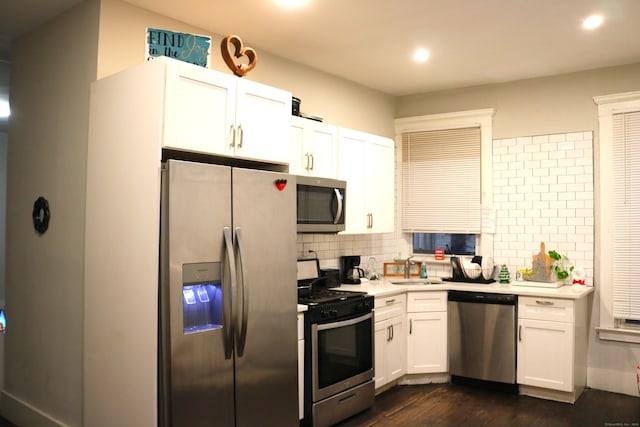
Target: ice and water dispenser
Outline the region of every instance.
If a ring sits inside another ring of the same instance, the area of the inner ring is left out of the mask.
[[[220,328],[223,326],[222,299],[221,265],[218,261],[210,263],[183,264],[183,284],[182,288],[183,302],[183,327],[186,334]]]

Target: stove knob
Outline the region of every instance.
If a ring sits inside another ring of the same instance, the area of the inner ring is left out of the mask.
[[[337,317],[338,315],[338,311],[336,309],[332,309],[329,311],[329,315],[332,317]]]
[[[371,302],[368,301],[364,303],[364,308],[368,310],[370,310],[372,307]]]
[[[322,310],[321,313],[321,317],[323,318],[327,318],[331,315],[330,314],[328,310]]]

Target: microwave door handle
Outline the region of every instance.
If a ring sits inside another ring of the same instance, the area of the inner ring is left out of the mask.
[[[343,202],[341,194],[339,189],[335,188],[334,189],[335,194],[337,201],[337,207],[336,214],[334,218],[334,224],[338,224],[339,220],[342,215],[343,207]]]
[[[240,265],[239,264],[240,272],[239,289],[242,294],[242,298],[239,300],[242,305],[242,310],[236,310],[236,315],[241,318],[236,324],[241,326],[236,328],[236,348],[238,357],[242,357],[243,355],[246,342],[248,323],[248,304],[249,298],[248,294],[247,277],[244,256],[244,246],[243,242],[242,231],[240,227],[235,227],[235,242],[237,246],[237,253],[239,257]]]
[[[233,255],[233,245],[230,227],[223,227],[225,261],[223,264],[222,276],[223,312],[223,343],[225,355],[225,359],[231,359],[233,347],[233,326],[231,314],[232,310],[232,293],[235,287],[236,277],[235,258]],[[225,277],[225,266],[228,265],[228,277]]]

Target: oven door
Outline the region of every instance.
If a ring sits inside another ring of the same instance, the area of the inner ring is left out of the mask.
[[[345,320],[339,320],[311,325],[312,387],[312,397],[315,402],[355,386],[373,378],[374,372],[374,342],[373,313],[370,312],[362,316]]]

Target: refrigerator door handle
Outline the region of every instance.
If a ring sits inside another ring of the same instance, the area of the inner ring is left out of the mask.
[[[241,280],[239,280],[239,288],[242,293],[241,303],[242,305],[242,309],[236,311],[236,315],[241,317],[241,321],[236,322],[236,325],[240,324],[240,328],[236,328],[236,343],[237,357],[243,357],[246,340],[248,324],[248,304],[249,300],[248,291],[246,284],[247,279],[244,256],[244,246],[243,242],[242,231],[240,227],[235,227],[235,240],[237,247],[237,253],[239,257],[240,265],[240,272]]]
[[[231,231],[230,227],[224,227],[223,231],[225,247],[225,254],[226,262],[223,266],[222,282],[223,290],[223,319],[224,323],[223,330],[223,339],[225,359],[231,359],[233,348],[233,324],[231,315],[232,309],[232,292],[236,285],[236,274],[235,261]],[[225,265],[229,265],[229,278],[225,277],[224,270]]]

